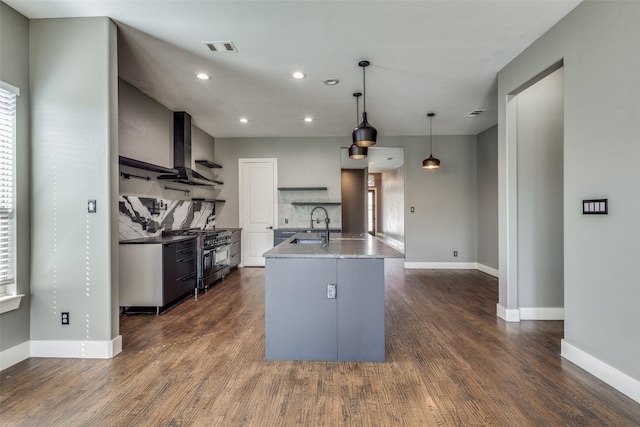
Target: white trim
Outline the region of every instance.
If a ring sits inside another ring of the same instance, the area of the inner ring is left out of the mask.
[[[480,271],[490,275],[497,278],[499,277],[499,270],[494,268],[483,265],[484,264],[477,263],[477,269]]]
[[[0,81],[0,89],[3,89],[12,93],[16,95],[16,96],[20,96],[20,90],[19,88],[2,81]]]
[[[119,336],[110,341],[52,341],[34,340],[30,341],[30,353],[31,357],[46,357],[69,358],[106,359],[111,358],[118,354],[122,351],[122,338],[119,334]]]
[[[404,269],[475,269],[495,277],[499,277],[499,270],[478,263],[470,262],[408,262],[404,261]]]
[[[469,262],[408,262],[404,261],[404,269],[477,269],[477,263]]]
[[[520,313],[519,309],[508,309],[498,303],[496,306],[496,315],[500,318],[508,322],[520,322]]]
[[[640,381],[637,380],[570,344],[564,338],[561,342],[561,356],[580,367],[612,387],[626,395],[640,404]]]
[[[19,308],[21,300],[25,295],[23,293],[18,295],[9,295],[0,297],[0,314],[15,310]]]
[[[564,320],[564,307],[520,307],[520,320]]]
[[[22,343],[10,348],[0,352],[0,371],[1,371],[29,358],[30,356],[30,345],[28,340]]]

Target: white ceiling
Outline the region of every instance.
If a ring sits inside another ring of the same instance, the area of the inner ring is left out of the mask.
[[[356,107],[353,92],[362,90],[362,70],[357,63],[365,58],[372,63],[366,70],[366,104],[369,122],[378,129],[380,144],[385,136],[424,135],[428,133],[427,112],[436,112],[433,124],[433,135],[476,134],[497,123],[497,72],[581,2],[577,0],[427,1],[242,1],[184,0],[164,1],[142,0],[2,0],[29,18],[109,16],[117,23],[119,30],[119,64],[120,76],[170,109],[189,111],[196,125],[216,137],[256,137],[349,136],[356,123]],[[202,41],[233,41],[238,53],[211,53]],[[486,113],[476,118],[463,117],[473,109],[487,109]],[[289,75],[297,69],[308,74],[305,80],[295,80]],[[196,80],[196,72],[205,72],[213,77],[207,81]],[[340,79],[339,85],[327,86],[322,82],[328,78]],[[239,123],[239,117],[248,117],[249,123]],[[310,124],[302,120],[307,116],[314,118]]]

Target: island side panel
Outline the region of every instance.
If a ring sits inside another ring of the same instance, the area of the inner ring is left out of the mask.
[[[266,258],[265,273],[265,357],[269,360],[337,360],[337,299],[327,299],[327,284],[336,284],[336,259],[288,258]]]
[[[385,362],[384,287],[384,259],[354,259],[338,259],[337,266],[338,288],[338,360],[344,361]]]

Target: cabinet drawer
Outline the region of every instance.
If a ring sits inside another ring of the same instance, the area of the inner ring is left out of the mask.
[[[229,265],[232,268],[238,266],[240,262],[240,255],[241,254],[237,253],[230,256]]]
[[[183,250],[188,248],[192,248],[195,250],[197,242],[197,240],[198,239],[194,238],[192,239],[181,241],[176,243],[176,250],[179,252]]]
[[[241,234],[240,230],[236,231],[233,231],[231,234],[231,243],[240,242],[241,238]]]
[[[194,253],[189,257],[184,258],[176,261],[176,278],[179,279],[192,273],[196,272],[197,268],[197,259]]]
[[[180,249],[176,247],[176,259],[179,260],[187,258],[195,257],[197,253],[197,250],[195,246],[193,247],[189,247]]]
[[[240,244],[239,242],[237,243],[233,243],[230,248],[230,255],[232,256],[240,253]]]
[[[192,274],[186,276],[171,283],[165,283],[163,287],[163,300],[162,305],[166,305],[196,288],[197,276],[195,272]]]

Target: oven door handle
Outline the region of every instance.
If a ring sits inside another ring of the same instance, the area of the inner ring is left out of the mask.
[[[190,262],[194,259],[193,255],[192,257],[186,258],[179,260],[177,261],[180,262]]]

